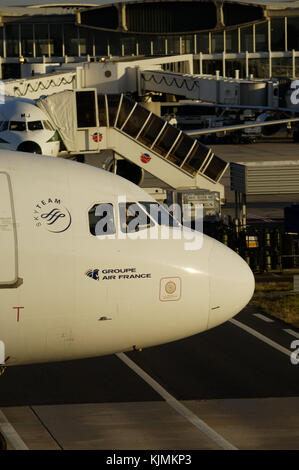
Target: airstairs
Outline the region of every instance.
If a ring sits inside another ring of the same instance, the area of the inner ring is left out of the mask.
[[[97,94],[95,90],[81,89],[59,93],[37,100],[36,104],[46,112],[55,127],[60,133],[68,155],[92,153],[97,153],[107,149],[112,149],[118,158],[123,158],[137,165],[175,189],[188,188],[197,188],[218,191],[223,199],[224,195],[223,185],[219,182],[229,164],[215,155],[211,150],[196,139],[189,136],[129,97],[123,94]]]
[[[178,129],[133,100],[122,94],[116,95],[99,95],[98,102],[100,125],[106,129],[106,147],[111,148],[120,156],[134,163],[166,183],[176,189],[190,187],[219,191],[223,197],[223,187],[219,182],[229,164],[218,157],[207,147]]]

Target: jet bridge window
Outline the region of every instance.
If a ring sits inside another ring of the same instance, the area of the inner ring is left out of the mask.
[[[113,204],[109,203],[101,203],[93,206],[89,211],[89,225],[90,233],[95,236],[102,236],[115,234],[115,226],[114,215]]]
[[[10,125],[9,129],[12,131],[18,131],[18,132],[22,131],[26,131],[26,122],[22,121],[10,121]]]
[[[94,91],[84,90],[86,91],[76,91],[77,118],[78,129],[79,128],[97,127],[95,94]]]
[[[130,202],[128,203],[120,203],[119,208],[120,228],[123,233],[132,233],[152,227],[154,224],[148,215],[140,205],[136,203]]]

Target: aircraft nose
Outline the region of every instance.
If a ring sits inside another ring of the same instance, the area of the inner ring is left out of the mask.
[[[229,248],[219,242],[215,242],[211,252],[209,265],[210,281],[210,307],[208,328],[212,328],[230,319],[244,308],[250,300],[253,294],[255,286],[254,276],[248,265],[239,255]]]

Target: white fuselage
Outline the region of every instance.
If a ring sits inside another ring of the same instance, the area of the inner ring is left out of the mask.
[[[249,302],[254,289],[253,275],[245,262],[233,251],[207,236],[203,236],[202,248],[195,250],[186,248],[183,228],[169,228],[170,239],[149,239],[150,228],[142,230],[142,238],[148,233],[148,238],[132,239],[122,232],[118,209],[120,196],[130,202],[155,201],[141,189],[121,177],[83,164],[47,157],[37,157],[22,153],[0,151],[0,188],[8,182],[10,188],[11,212],[7,211],[8,195],[0,207],[0,259],[3,267],[0,271],[0,340],[4,342],[7,364],[21,364],[91,357],[150,346],[175,340],[201,332],[218,325],[235,315]],[[90,209],[105,204],[113,204],[115,235],[95,237],[90,228]],[[189,230],[194,242],[203,235]],[[179,239],[173,239],[174,231]]]

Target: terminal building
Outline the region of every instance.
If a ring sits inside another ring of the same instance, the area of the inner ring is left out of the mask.
[[[299,1],[290,1],[284,2],[256,0],[178,0],[162,1],[144,0],[117,2],[99,1],[75,3],[70,1],[50,2],[45,5],[28,0],[28,5],[18,7],[5,0],[0,5],[1,24],[0,31],[0,54],[2,78],[7,78],[20,76],[20,63],[23,59],[27,62],[58,62],[86,60],[95,60],[103,56],[166,56],[190,53],[194,55],[194,73],[215,74],[216,69],[224,77],[235,76],[235,70],[239,70],[240,79],[252,75],[258,78],[281,77],[295,78],[299,76]]]

